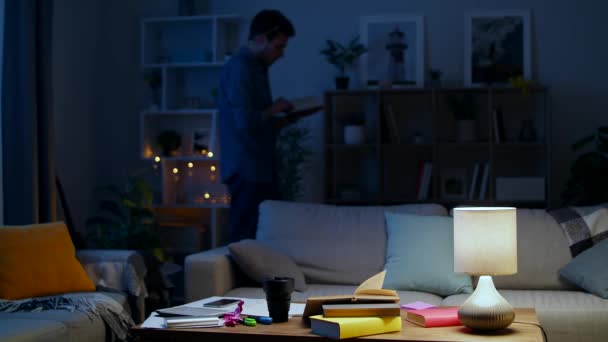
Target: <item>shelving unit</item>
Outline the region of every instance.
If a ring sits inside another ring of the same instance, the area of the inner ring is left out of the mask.
[[[141,158],[152,162],[160,177],[159,191],[155,199],[155,208],[171,218],[172,226],[182,226],[178,222],[181,217],[188,222],[183,213],[188,212],[188,216],[201,217],[208,219],[203,224],[207,226],[210,233],[210,248],[219,245],[223,239],[221,226],[225,223],[227,215],[225,209],[229,207],[230,199],[227,190],[220,180],[219,147],[217,136],[217,111],[214,96],[224,64],[239,47],[240,19],[237,15],[208,15],[202,16],[177,16],[143,19],[141,23],[141,67],[144,75],[153,75],[160,85],[156,90],[143,85],[148,91],[140,116],[140,136]],[[167,155],[163,154],[157,143],[157,136],[165,130],[175,131],[181,138],[181,146]],[[201,232],[207,230],[199,227]]]
[[[549,128],[550,117],[547,105],[547,89],[535,86],[527,96],[516,88],[491,88],[434,88],[378,90],[334,91],[325,92],[325,130],[326,168],[325,201],[329,203],[358,205],[412,203],[442,203],[449,207],[460,205],[510,205],[532,207],[547,207],[550,196],[548,185],[550,181],[550,140]],[[475,138],[471,141],[460,141],[457,137],[457,122],[448,104],[448,97],[472,96],[475,101]],[[513,198],[502,192],[497,193],[496,179],[502,177],[517,181],[522,177],[531,178],[543,188],[533,196],[526,194]],[[344,127],[354,120],[363,123],[365,139],[361,144],[344,144]],[[482,172],[478,172],[474,195],[469,194],[476,163],[481,167],[485,162],[489,166],[485,196],[480,197],[479,189]],[[432,167],[428,196],[418,196],[424,162],[430,163]],[[494,114],[494,108],[501,108],[506,136],[497,143]],[[532,123],[535,135],[533,141],[522,141],[519,137],[520,127],[523,121]]]

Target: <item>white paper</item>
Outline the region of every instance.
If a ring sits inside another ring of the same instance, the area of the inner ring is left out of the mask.
[[[236,297],[226,297],[215,296],[185,304],[181,307],[203,308],[203,304],[224,298],[237,299],[244,301],[242,314],[249,316],[269,316],[266,300],[264,299],[259,299]],[[162,317],[158,317],[158,313],[154,312],[144,321],[141,327],[144,328],[165,328],[166,326],[165,319]],[[289,317],[300,317],[303,315],[305,304],[301,303],[290,303]],[[236,310],[237,304],[234,304],[222,308],[228,312]],[[221,320],[221,327],[223,324],[223,320]]]

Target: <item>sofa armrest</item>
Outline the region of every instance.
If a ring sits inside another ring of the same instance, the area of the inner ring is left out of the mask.
[[[212,296],[221,296],[236,286],[236,271],[230,258],[228,248],[225,246],[187,256],[184,263],[185,287],[185,298],[186,302],[190,302],[205,298]]]
[[[145,299],[148,295],[145,283],[145,278],[147,271],[144,260],[142,255],[135,251],[131,250],[92,250],[78,250],[75,254],[88,275],[96,286],[100,286],[122,291],[127,293],[132,312],[132,315],[136,322],[141,322],[145,317]]]

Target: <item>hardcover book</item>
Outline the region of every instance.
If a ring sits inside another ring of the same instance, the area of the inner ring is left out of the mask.
[[[310,316],[311,322],[311,333],[335,339],[341,339],[364,336],[392,332],[401,331],[402,321],[401,317],[334,317],[328,318],[321,315]]]
[[[400,316],[401,312],[400,307],[398,303],[371,303],[367,304],[330,304],[322,305],[323,311],[323,315],[326,317],[355,317],[378,316]]]
[[[432,327],[455,326],[462,325],[458,318],[458,311],[459,307],[437,307],[435,308],[430,308],[418,310],[407,310],[406,319],[418,325],[425,327]]]
[[[395,290],[383,289],[381,288],[387,271],[382,271],[363,282],[355,291],[353,294],[330,296],[324,296],[308,297],[304,310],[303,317],[307,318],[314,315],[319,315],[323,313],[322,305],[331,304],[344,304],[377,303],[399,303],[400,299]]]

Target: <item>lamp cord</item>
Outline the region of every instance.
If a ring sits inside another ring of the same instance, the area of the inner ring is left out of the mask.
[[[548,342],[547,334],[546,333],[543,327],[539,324],[530,322],[514,321],[513,322],[513,323],[517,323],[526,325],[530,325],[537,326],[541,331],[543,335],[544,341],[547,342]]]

